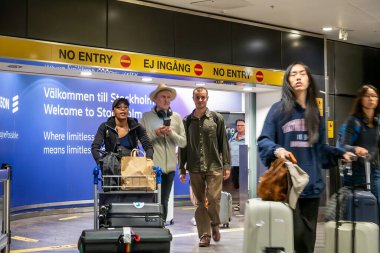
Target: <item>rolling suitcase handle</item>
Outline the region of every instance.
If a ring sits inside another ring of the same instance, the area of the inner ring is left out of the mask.
[[[363,157],[365,166],[366,185],[366,189],[369,191],[371,191],[371,183],[370,174],[371,176],[370,159],[371,157],[369,153],[368,155]]]

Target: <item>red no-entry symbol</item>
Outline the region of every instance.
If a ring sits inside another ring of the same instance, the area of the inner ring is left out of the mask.
[[[203,68],[201,64],[196,64],[194,67],[194,71],[197,76],[198,76],[202,75],[203,71]]]
[[[257,71],[256,74],[256,79],[258,82],[262,82],[264,78],[264,76],[262,72],[261,71]]]
[[[121,55],[120,62],[120,63],[123,67],[128,68],[130,66],[131,62],[131,60],[129,56],[127,55],[123,55],[122,57]]]

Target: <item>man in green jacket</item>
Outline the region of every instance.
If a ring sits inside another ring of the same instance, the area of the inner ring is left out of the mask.
[[[220,234],[219,230],[220,220],[219,216],[222,182],[230,176],[230,154],[225,127],[224,120],[221,114],[211,111],[207,108],[208,94],[208,90],[203,87],[194,88],[193,95],[193,100],[196,107],[190,115],[186,116],[183,120],[187,137],[187,146],[180,149],[180,160],[179,165],[181,182],[186,182],[186,169],[189,173],[191,186],[198,203],[195,216],[198,233],[200,240],[199,247],[209,247],[211,238],[211,230],[213,241],[220,241]],[[207,198],[208,202],[207,208],[205,204]]]
[[[163,208],[163,219],[166,221],[168,210],[168,202],[173,183],[177,161],[176,148],[177,146],[182,147],[186,146],[186,137],[184,127],[180,115],[177,113],[172,111],[170,107],[170,102],[176,98],[176,90],[167,86],[164,84],[160,84],[150,95],[150,99],[155,102],[155,105],[150,112],[145,112],[142,116],[141,123],[146,129],[148,136],[152,143],[155,154],[153,158],[154,164],[161,167],[163,172],[162,176],[161,195],[161,201]]]

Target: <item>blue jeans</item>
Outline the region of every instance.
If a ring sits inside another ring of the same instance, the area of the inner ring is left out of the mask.
[[[161,203],[163,207],[163,219],[165,223],[166,221],[168,210],[168,203],[172,187],[174,179],[175,173],[173,170],[173,172],[165,173],[162,174],[161,194]]]

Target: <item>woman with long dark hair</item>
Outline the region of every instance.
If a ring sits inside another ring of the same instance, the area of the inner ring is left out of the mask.
[[[318,214],[319,200],[324,188],[324,184],[321,172],[322,168],[335,165],[339,157],[349,160],[352,153],[327,145],[325,141],[325,123],[323,119],[320,115],[316,100],[317,96],[317,87],[309,69],[306,65],[300,62],[296,62],[288,67],[284,76],[282,90],[282,99],[271,107],[265,120],[262,132],[258,140],[258,144],[260,157],[265,165],[268,166],[277,158],[287,158],[290,152],[294,154],[300,167],[309,174],[309,182],[300,196],[293,214],[294,234],[294,244],[296,253],[313,253],[314,247],[316,236],[316,229]]]
[[[369,84],[366,84],[361,87],[355,100],[351,114],[346,120],[346,126],[341,145],[348,151],[355,153],[358,157],[368,156],[369,158],[371,170],[371,191],[377,198],[379,205],[380,181],[379,158],[379,116],[380,112],[379,97],[379,92],[376,87]],[[364,186],[366,182],[365,177],[364,161],[358,158],[358,162],[353,163],[353,173],[348,174],[344,172],[344,186]]]

